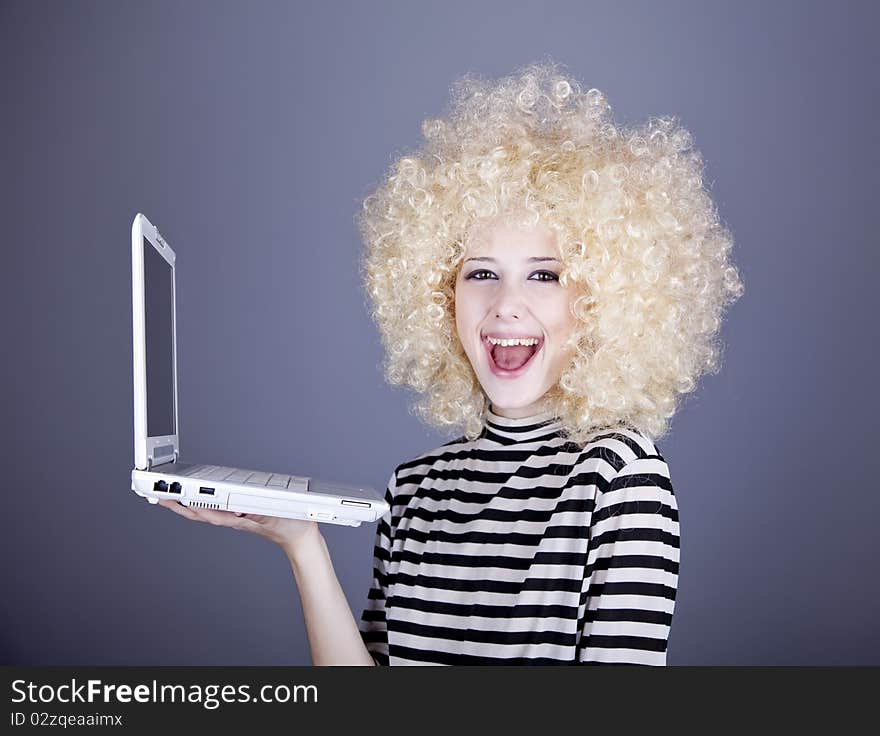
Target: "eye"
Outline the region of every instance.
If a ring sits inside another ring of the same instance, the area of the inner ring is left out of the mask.
[[[535,280],[546,282],[558,281],[558,276],[554,272],[543,270],[545,271],[538,271],[533,274],[531,278],[539,276],[547,278],[539,278]]]
[[[487,278],[481,277],[480,274],[488,274],[490,278],[495,276],[491,271],[484,269],[479,269],[470,273],[466,278],[468,280],[487,280]]]

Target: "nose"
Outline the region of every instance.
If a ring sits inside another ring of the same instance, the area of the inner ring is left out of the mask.
[[[509,319],[518,320],[525,310],[521,295],[515,285],[505,285],[503,282],[498,290],[495,302],[493,306],[496,319]]]

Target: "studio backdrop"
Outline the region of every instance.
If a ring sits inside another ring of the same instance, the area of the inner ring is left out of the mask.
[[[857,2],[441,2],[14,2],[0,4],[0,209],[2,213],[3,397],[0,664],[308,665],[309,649],[293,575],[281,549],[256,536],[189,521],[143,501],[131,491],[132,445],[131,223],[136,212],[146,213],[177,252],[179,441],[188,460],[325,477],[382,489],[396,465],[457,436],[427,427],[412,412],[414,396],[384,380],[382,346],[362,288],[356,211],[395,157],[420,144],[422,120],[442,115],[452,82],[468,72],[494,78],[546,57],[607,97],[618,123],[636,125],[656,115],[675,116],[692,133],[719,216],[736,239],[732,254],[746,289],[724,320],[721,366],[684,398],[658,446],[668,463],[681,517],[680,576],[668,651],[669,665],[835,665],[880,663],[876,396],[878,252],[876,238],[877,5]],[[372,574],[374,523],[351,528],[321,525],[354,617],[363,611]]]

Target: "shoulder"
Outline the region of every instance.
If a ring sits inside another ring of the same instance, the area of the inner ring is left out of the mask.
[[[412,482],[413,478],[422,477],[433,468],[443,465],[467,453],[473,446],[473,442],[468,441],[466,437],[461,436],[439,446],[421,453],[401,463],[395,468],[393,476],[397,485]]]
[[[403,513],[425,479],[442,472],[449,462],[469,452],[473,444],[463,436],[420,454],[397,465],[389,478],[384,497],[389,506],[389,519],[393,520]]]
[[[602,466],[602,473],[607,480],[606,489],[616,482],[621,482],[626,477],[641,474],[669,478],[668,466],[657,444],[649,437],[640,431],[630,427],[614,427],[598,431],[584,444],[580,454],[579,462],[591,462]]]

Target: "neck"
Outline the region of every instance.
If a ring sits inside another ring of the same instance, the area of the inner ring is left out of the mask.
[[[557,432],[561,429],[562,423],[552,410],[537,411],[537,406],[530,407],[528,415],[517,417],[510,417],[497,413],[490,403],[485,416],[485,427],[484,438],[491,442],[506,444],[529,442],[544,438]]]
[[[509,419],[520,419],[547,414],[550,410],[550,406],[548,401],[545,399],[533,403],[526,407],[509,409],[498,407],[490,403],[488,407],[489,412],[498,417],[503,417]]]

